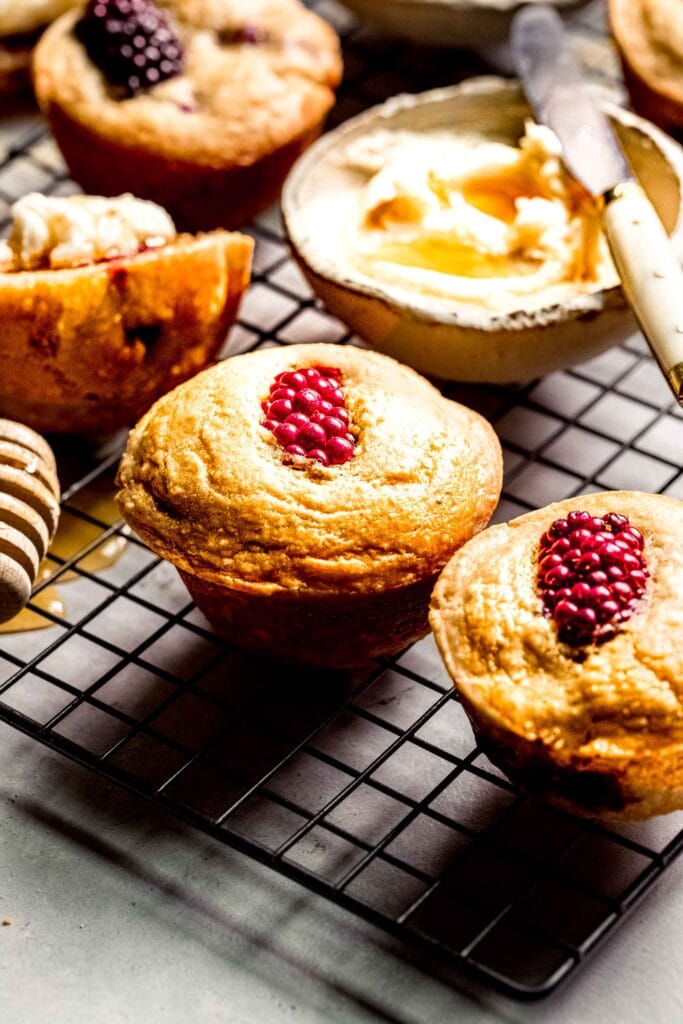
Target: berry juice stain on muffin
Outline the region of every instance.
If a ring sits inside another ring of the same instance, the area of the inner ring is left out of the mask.
[[[251,23],[246,23],[238,27],[221,29],[218,33],[218,38],[223,45],[256,45],[266,43],[270,40],[271,36],[267,31]]]
[[[261,404],[265,417],[261,425],[271,431],[287,455],[316,461],[326,466],[343,464],[353,458],[356,442],[346,404],[341,371],[332,367],[311,367],[277,374],[270,388],[269,397]]]
[[[643,551],[643,537],[626,516],[611,512],[603,516],[595,516],[585,511],[572,511],[566,517],[555,520],[541,538],[539,554],[538,591],[546,615],[554,620],[561,640],[575,646],[607,639],[614,635],[616,624],[626,621],[634,612],[645,591],[649,574]]]
[[[112,84],[125,87],[131,96],[182,73],[183,67],[183,48],[171,26],[167,15],[150,0],[89,0],[83,16],[77,25],[76,34],[85,47],[91,60],[96,64]]]

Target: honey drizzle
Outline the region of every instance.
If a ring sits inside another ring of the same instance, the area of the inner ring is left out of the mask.
[[[59,577],[57,583],[46,587],[31,598],[32,608],[25,608],[12,619],[0,625],[0,634],[15,634],[50,628],[55,623],[35,609],[41,609],[61,619],[67,619],[66,597],[62,592],[62,585],[79,578],[79,572],[69,569]],[[56,535],[50,548],[51,553],[67,561],[94,541],[103,532],[102,528],[73,514],[68,509],[63,511]],[[119,519],[119,513],[113,498],[113,490],[107,481],[107,488],[96,483],[88,494],[77,495],[73,507],[102,522],[111,524]],[[78,561],[79,568],[95,575],[114,565],[123,554],[129,542],[123,537],[115,534]],[[48,558],[43,561],[39,567],[34,588],[45,582],[58,571],[58,566]]]

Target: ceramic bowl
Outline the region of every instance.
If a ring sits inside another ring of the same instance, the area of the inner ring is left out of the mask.
[[[345,4],[360,17],[373,23],[385,31],[423,43],[442,46],[487,46],[507,39],[513,16],[525,0],[342,0]],[[562,13],[573,11],[586,4],[590,0],[554,0],[554,6]]]
[[[586,360],[623,341],[635,330],[635,322],[618,285],[532,309],[502,314],[454,301],[452,309],[421,295],[408,296],[389,285],[375,282],[339,259],[344,219],[330,217],[331,205],[349,189],[361,189],[358,175],[341,157],[350,143],[377,129],[423,131],[450,130],[516,144],[531,113],[517,82],[487,77],[418,95],[401,95],[360,115],[320,140],[296,165],[287,182],[283,197],[284,219],[293,251],[307,279],[328,309],[374,347],[427,374],[443,379],[500,383],[521,382]],[[648,122],[614,105],[604,104],[634,170],[651,199],[671,237],[678,256],[683,258],[683,149]]]

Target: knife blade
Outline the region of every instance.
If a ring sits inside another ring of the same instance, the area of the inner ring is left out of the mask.
[[[595,103],[584,78],[567,46],[562,19],[552,7],[523,7],[512,23],[511,43],[517,71],[525,86],[525,92],[540,122],[553,129],[563,147],[564,160],[571,173],[595,196],[601,195],[611,187],[633,179],[632,173],[611,126]]]
[[[561,142],[564,162],[572,175],[600,200],[603,227],[626,297],[678,403],[683,406],[683,272],[664,227],[643,189],[635,180],[622,149],[607,118],[596,104],[567,44],[562,20],[553,8],[537,4],[521,8],[513,20],[510,37],[513,61],[538,121],[553,130]]]

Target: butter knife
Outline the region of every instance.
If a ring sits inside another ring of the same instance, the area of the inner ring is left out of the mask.
[[[635,180],[615,134],[607,118],[598,107],[568,47],[562,21],[554,9],[544,5],[522,7],[513,20],[511,34],[513,60],[529,101],[539,122],[552,129],[562,144],[564,162],[572,174],[593,195],[601,199],[603,228],[627,299],[678,403],[683,406],[683,273],[662,223],[644,191]]]

